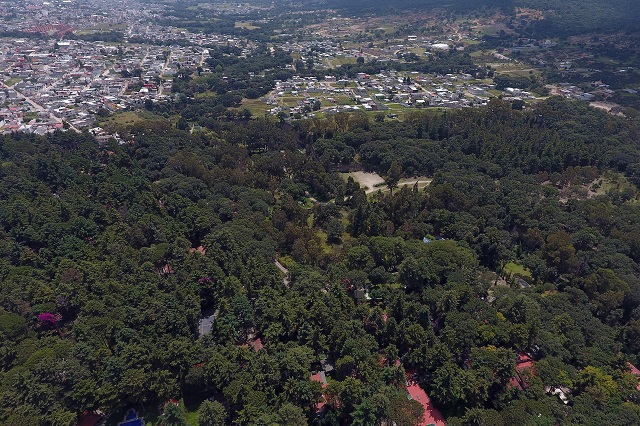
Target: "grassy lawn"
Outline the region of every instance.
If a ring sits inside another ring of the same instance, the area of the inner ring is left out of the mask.
[[[484,50],[478,50],[473,52],[472,53],[471,51],[470,56],[475,59],[480,59],[488,65],[488,63],[494,61],[496,57],[493,57],[491,52]]]
[[[530,271],[526,268],[525,267],[514,262],[510,262],[505,265],[504,270],[506,274],[513,275],[517,274],[523,277],[526,277],[531,278],[532,276]]]
[[[505,72],[509,74],[511,74],[523,77],[528,77],[532,75],[537,75],[541,73],[541,71],[537,69],[534,69],[526,67],[525,68],[515,69],[506,70]]]
[[[398,103],[388,103],[385,105],[389,108],[387,110],[377,111],[378,112],[383,112],[385,115],[385,120],[400,120],[400,121],[404,120],[406,113],[412,111],[418,110],[414,108],[407,108]],[[397,118],[392,119],[392,118],[387,117],[386,118],[387,114],[396,114]]]
[[[134,111],[125,111],[116,113],[109,117],[99,121],[103,125],[115,125],[126,126],[134,124],[142,120],[142,118]]]
[[[265,115],[270,109],[274,107],[273,105],[269,105],[259,99],[248,99],[244,98],[239,109],[243,109],[245,108],[249,110],[254,117],[261,117]]]
[[[236,27],[234,28],[242,28],[250,30],[254,30],[260,28],[259,26],[252,25],[251,22],[245,21],[236,21],[234,26]]]
[[[351,105],[354,103],[348,96],[344,95],[337,95],[332,97],[336,100],[337,105]],[[329,103],[331,102],[327,101],[328,104],[331,104]]]
[[[298,106],[298,101],[306,99],[304,97],[300,97],[300,96],[296,97],[292,96],[281,97],[279,103],[282,105],[289,107],[294,107]]]
[[[203,400],[200,399],[188,399],[185,403],[187,422],[189,425],[196,426],[198,425],[198,409]]]
[[[476,27],[475,29],[480,35],[485,36],[494,36],[498,34],[499,33],[499,29],[495,27],[491,26],[479,26],[481,27]]]
[[[206,92],[197,93],[193,96],[197,99],[204,99],[213,98],[217,96],[218,95],[214,92],[210,91],[206,91]]]
[[[277,258],[280,263],[286,268],[289,269],[293,267],[297,264],[293,259],[291,256],[287,255],[285,256],[278,256]]]
[[[22,81],[22,78],[14,77],[15,78],[11,78],[5,81],[6,86],[12,86]]]
[[[331,254],[332,252],[332,248],[330,244],[328,244],[328,238],[327,233],[321,230],[316,230],[315,234],[320,240],[321,245],[323,253],[327,254]]]
[[[354,57],[337,56],[332,59],[329,59],[329,63],[330,63],[332,67],[338,67],[345,64],[355,64],[358,60]]]
[[[608,191],[617,189],[621,191],[627,188],[633,188],[633,184],[628,181],[622,174],[616,172],[608,171],[603,174],[601,178],[597,179],[594,183],[598,183],[598,185],[594,185],[592,182],[591,189],[598,195],[605,195]]]
[[[373,32],[380,30],[384,31],[384,34],[387,35],[393,34],[396,30],[396,28],[392,25],[384,24],[375,28]]]
[[[99,125],[104,126],[128,126],[144,120],[149,120],[166,119],[165,117],[157,115],[151,112],[143,110],[139,110],[137,111],[126,111],[118,112],[104,119],[99,119]]]
[[[126,29],[126,24],[113,24],[106,23],[100,24],[92,27],[77,31],[77,34],[81,35],[84,34],[91,34],[103,32],[122,31]]]

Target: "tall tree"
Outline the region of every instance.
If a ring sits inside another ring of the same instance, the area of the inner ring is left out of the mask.
[[[398,188],[398,183],[402,175],[402,169],[398,162],[394,160],[384,176],[385,183],[392,194],[394,188]]]
[[[227,414],[225,408],[221,403],[217,401],[213,401],[205,400],[200,406],[198,410],[198,426],[223,426],[226,424],[226,420]]]

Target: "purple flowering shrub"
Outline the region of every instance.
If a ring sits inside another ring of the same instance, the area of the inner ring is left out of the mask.
[[[60,319],[60,317],[59,316],[49,312],[43,312],[38,315],[38,322],[42,325],[44,325],[55,326]]]

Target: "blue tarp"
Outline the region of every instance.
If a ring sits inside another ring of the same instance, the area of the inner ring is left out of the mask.
[[[119,423],[118,426],[144,426],[145,423],[143,419],[139,417],[138,413],[133,409],[131,409],[126,413],[124,421]]]

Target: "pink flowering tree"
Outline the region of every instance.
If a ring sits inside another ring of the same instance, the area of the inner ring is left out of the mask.
[[[59,316],[49,312],[43,312],[38,315],[38,322],[42,325],[56,325],[59,320],[60,320]]]
[[[48,312],[43,312],[38,315],[38,321],[39,325],[43,328],[49,328],[54,327],[60,335],[60,331],[58,325],[58,324],[61,319],[60,315],[58,315]]]

